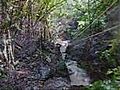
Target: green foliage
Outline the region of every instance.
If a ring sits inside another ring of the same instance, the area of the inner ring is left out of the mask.
[[[53,11],[63,4],[66,0],[21,0],[23,1],[15,0],[1,0],[1,8],[2,6],[1,13],[2,11],[1,15],[3,20],[2,19],[2,23],[1,25],[2,31],[5,30],[11,29],[13,28],[19,30],[30,30],[34,29],[35,26],[40,22],[41,22],[43,26],[42,25],[43,29],[42,27],[43,31],[42,29],[43,32],[42,32],[45,36],[49,38],[49,35],[48,34],[50,33],[48,25],[49,25],[49,23],[48,19],[50,19],[50,15],[51,15]],[[27,25],[23,25],[24,20],[25,21],[29,21],[25,24]]]
[[[79,8],[78,10],[81,10],[82,9],[83,14],[79,16],[77,16],[79,19],[79,23],[80,27],[79,28],[80,32],[76,34],[75,38],[76,37],[84,37],[84,36],[100,32],[105,28],[106,24],[106,17],[105,12],[108,12],[106,11],[110,9],[110,8],[115,6],[118,1],[119,0],[104,0],[106,1],[100,0],[88,0],[88,1],[83,3],[85,3],[86,4],[81,4],[85,6],[80,6],[79,3],[76,4],[78,4],[77,7],[78,7],[79,4]]]
[[[111,75],[111,76],[113,79],[114,80],[120,81],[120,66],[118,66],[118,67],[111,70],[108,70],[107,75]]]
[[[6,72],[5,74],[4,70],[0,69],[0,79],[7,77],[6,76]]]
[[[116,55],[120,53],[119,51],[120,47],[120,28],[116,29],[118,30],[117,33],[117,35],[116,33],[114,37],[116,38],[112,40],[112,48],[109,50],[111,54]]]
[[[112,78],[110,80],[106,80],[102,81],[103,80],[96,81],[87,88],[86,90],[120,90],[120,67],[116,68],[115,68],[111,70],[109,70],[107,74],[110,75],[108,74],[112,74]]]
[[[76,18],[79,24],[78,31],[79,32],[72,33],[74,32],[69,32],[73,34],[73,38],[80,37],[82,38],[83,37],[93,34],[103,31],[103,30],[106,26],[106,12],[117,4],[118,0],[104,0],[106,1],[102,0],[67,0],[67,3],[63,3],[65,4],[55,10],[54,11],[53,15],[51,16],[53,21],[57,19],[62,18],[64,17],[68,19],[72,18]],[[56,23],[57,22],[53,23],[56,24]]]
[[[104,28],[106,23],[106,17],[104,11],[113,3],[118,0],[74,0],[73,1],[73,3],[70,2],[66,0],[1,0],[0,4],[1,4],[2,7],[1,14],[3,18],[1,25],[0,25],[2,30],[11,30],[14,26],[14,29],[21,30],[26,30],[26,28],[24,28],[24,25],[20,25],[23,23],[21,23],[23,19],[26,19],[30,22],[26,23],[28,24],[27,30],[32,30],[33,28],[31,23],[34,22],[35,22],[36,25],[39,21],[44,25],[43,30],[45,30],[41,33],[49,33],[48,24],[49,26],[49,21],[52,19],[57,19],[61,17],[71,18],[73,17],[77,19],[79,24],[79,25],[78,29],[80,33],[74,33],[69,31],[68,33],[71,33],[71,35],[76,37],[80,36],[83,37],[90,34],[96,33],[102,31],[102,28]],[[88,87],[88,90],[119,90],[120,88],[118,84],[120,83],[118,83],[120,80],[120,67],[113,69],[108,71],[108,77],[109,75],[113,78],[109,80],[99,81],[94,82],[91,86]],[[111,65],[117,66],[116,58],[115,58],[119,51],[118,46],[119,48],[120,42],[120,35],[118,35],[114,41],[113,39],[112,47],[110,50],[106,50],[101,53],[100,59],[104,61],[105,60]],[[60,61],[58,67],[58,71],[60,71],[59,74],[64,74],[65,70],[67,71],[66,68],[64,61]],[[38,55],[42,56],[49,61],[50,61],[50,55],[48,51],[42,50],[39,51],[40,54]],[[0,69],[0,79],[5,77],[6,75],[4,71]],[[116,5],[116,4],[117,3],[113,4]]]
[[[114,39],[113,39],[109,42],[112,42],[110,44],[111,48],[108,50],[104,50],[106,51],[101,52],[100,56],[100,60],[106,61],[109,63],[107,64],[114,65],[116,67],[118,65],[120,65],[119,61],[119,57],[118,59],[120,53],[119,48],[120,50],[120,32],[118,28],[117,31],[117,35],[116,33]]]
[[[108,62],[109,65],[113,65],[116,66],[117,64],[117,63],[114,57],[109,50],[106,50],[102,52],[100,56],[100,60],[102,60],[106,62]]]
[[[90,86],[87,90],[119,90],[120,88],[116,82],[111,80],[106,80],[108,81],[97,81]]]
[[[47,18],[47,15],[48,17],[50,13],[54,10],[61,5],[63,5],[61,4],[65,1],[63,0],[34,0],[34,2],[37,6],[37,14],[36,12],[37,18],[38,16],[40,20],[41,19],[45,17]]]
[[[119,38],[120,33],[117,31],[117,36],[116,34],[115,39],[112,40],[111,45],[112,47],[108,50],[106,50],[101,53],[100,59],[104,61],[104,62],[108,62],[108,65],[113,65],[111,66],[115,65],[113,66],[117,68],[110,69],[109,68],[107,74],[106,72],[107,76],[111,79],[108,80],[105,80],[101,81],[103,80],[96,81],[92,84],[90,84],[92,85],[88,87],[87,90],[120,90],[120,66],[117,65],[119,65],[118,60],[120,59],[116,57],[118,57],[120,52],[119,53],[120,38],[119,40],[120,36]]]
[[[111,45],[112,47],[108,50],[103,51],[101,54],[100,58],[101,60],[105,60],[106,62],[106,59],[109,65],[113,65],[117,68],[111,69],[109,69],[107,73],[107,74],[110,78],[110,80],[98,81],[94,82],[87,90],[120,90],[120,66],[116,67],[116,66],[120,64],[117,62],[117,58],[119,55],[119,50],[120,46],[119,48],[120,42],[120,38],[119,40],[120,36],[119,29],[117,32],[117,36],[116,34],[115,39],[113,39]]]

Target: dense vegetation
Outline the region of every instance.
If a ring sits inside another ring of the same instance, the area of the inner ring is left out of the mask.
[[[68,70],[65,64],[66,61],[62,59],[60,49],[62,45],[56,44],[58,38],[64,41],[69,40],[71,41],[67,49],[67,55],[68,59],[72,59],[77,61],[79,67],[85,69],[91,77],[91,84],[83,87],[79,86],[74,87],[70,86],[68,90],[99,90],[119,90],[120,88],[120,30],[120,20],[119,16],[120,8],[120,0],[0,0],[0,80],[0,90],[24,90],[20,85],[16,85],[17,79],[21,79],[22,75],[26,74],[27,70],[29,74],[29,69],[34,72],[39,66],[44,67],[40,70],[46,71],[43,76],[41,74],[39,82],[35,81],[36,86],[40,81],[42,89],[48,87],[43,85],[48,80],[55,77],[65,77],[69,78]],[[96,78],[93,72],[100,74],[100,78]],[[33,90],[41,90],[41,88],[37,89],[33,88]],[[31,90],[29,87],[25,90]],[[45,75],[50,72],[47,77]],[[94,54],[91,49],[91,48],[93,48]],[[27,77],[27,81],[30,79]],[[41,77],[44,77],[41,81]],[[30,83],[30,87],[32,87],[33,87]],[[31,82],[35,80],[30,80]],[[50,66],[50,70],[48,69]],[[18,72],[23,71],[24,72]]]

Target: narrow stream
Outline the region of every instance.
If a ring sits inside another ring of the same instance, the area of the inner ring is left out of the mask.
[[[66,52],[65,54],[67,48],[69,44],[69,40],[63,41],[59,39],[57,42],[57,43],[61,45],[60,50],[60,51],[62,55],[62,59],[66,61],[65,62],[67,68],[70,76],[69,76],[71,81],[71,85],[75,85],[78,86],[82,85],[85,86],[90,84],[90,77],[89,77],[84,69],[78,67],[77,62],[72,60],[65,60]]]

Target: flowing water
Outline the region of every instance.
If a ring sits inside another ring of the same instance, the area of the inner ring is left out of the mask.
[[[61,45],[60,50],[60,51],[62,55],[63,60],[65,60],[65,63],[68,70],[70,76],[69,76],[71,81],[71,85],[76,85],[77,86],[81,85],[85,86],[90,84],[90,77],[89,77],[84,69],[78,67],[77,62],[72,60],[67,60],[65,59],[66,53],[65,53],[67,48],[69,44],[69,40],[63,41],[59,39],[58,39],[56,43],[60,44]]]

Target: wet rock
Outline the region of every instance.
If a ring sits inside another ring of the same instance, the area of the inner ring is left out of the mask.
[[[66,66],[65,61],[60,61],[57,67],[56,66],[56,71],[54,75],[56,75],[58,77],[63,77],[69,79],[69,75],[68,70]]]
[[[62,59],[65,60],[66,54],[66,50],[68,46],[70,41],[69,40],[63,41],[61,39],[57,39],[55,43],[58,44],[62,45],[60,47],[60,51],[62,55]]]
[[[40,64],[35,67],[37,68],[34,68],[33,72],[34,74],[33,75],[34,79],[44,80],[49,77],[50,69],[50,67],[48,65]]]
[[[70,85],[69,81],[64,78],[60,77],[55,77],[52,79],[50,79],[46,81],[44,85],[43,90],[67,90],[67,87],[68,89]]]
[[[80,68],[77,66],[77,62],[76,61],[72,61],[68,60],[70,61],[66,62],[66,65],[68,70],[71,83],[72,87],[73,85],[77,86],[81,86],[80,85],[86,86],[90,84],[90,77],[89,77],[84,69]]]

